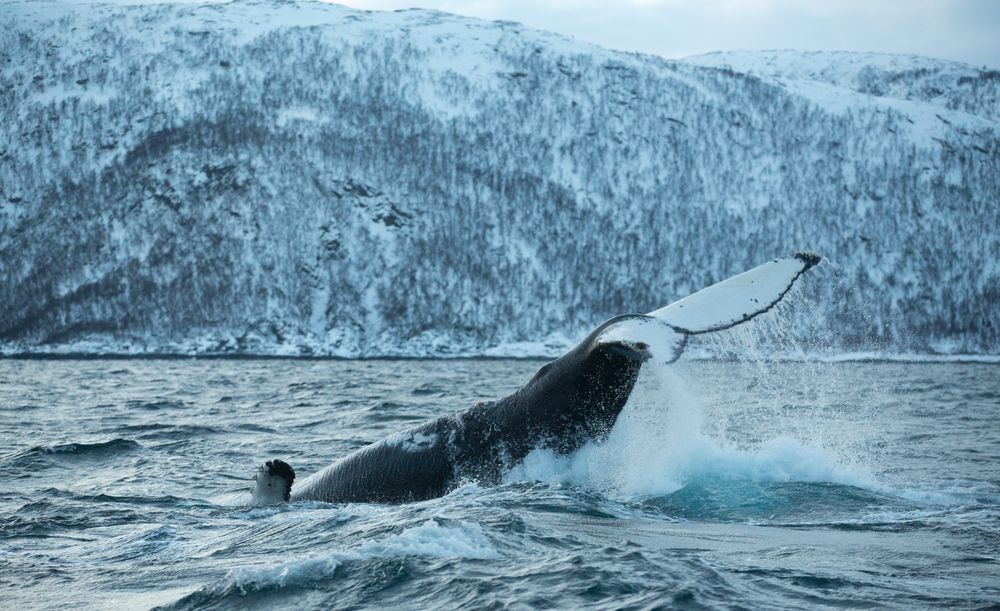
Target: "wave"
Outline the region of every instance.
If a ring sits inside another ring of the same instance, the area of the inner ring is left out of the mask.
[[[80,443],[76,442],[46,446],[36,446],[29,449],[16,452],[0,458],[0,464],[8,467],[17,466],[30,466],[39,460],[50,459],[70,460],[75,459],[104,459],[110,456],[127,453],[142,448],[141,444],[133,440],[121,438],[116,438],[108,441],[91,443]]]
[[[115,429],[116,432],[133,435],[144,440],[155,440],[166,439],[170,440],[195,438],[224,433],[225,429],[203,425],[185,424],[145,423],[120,426]]]
[[[252,593],[278,589],[292,588],[330,579],[343,564],[374,559],[416,557],[479,559],[494,559],[499,555],[479,524],[467,522],[440,522],[435,519],[430,519],[419,525],[404,529],[400,532],[380,540],[365,542],[353,549],[340,550],[265,566],[236,568],[229,571],[222,579],[205,586],[174,603],[175,608],[206,604],[210,601],[216,602],[233,596],[244,597]]]
[[[912,506],[898,497],[854,486],[825,482],[782,482],[727,479],[693,481],[672,494],[651,497],[644,500],[643,505],[654,508],[670,516],[697,521],[764,523],[771,525],[796,526],[802,524],[813,524],[818,518],[827,522],[858,520],[857,524],[867,524],[867,519],[859,519],[877,510],[886,514],[910,510]]]
[[[125,402],[125,407],[129,409],[138,409],[152,411],[170,410],[179,409],[186,409],[190,407],[190,403],[178,400],[157,400],[153,401],[137,400],[130,400]]]
[[[121,438],[116,438],[108,441],[92,443],[75,443],[59,444],[51,446],[37,446],[28,451],[32,453],[85,456],[112,454],[131,451],[142,447],[137,441]]]

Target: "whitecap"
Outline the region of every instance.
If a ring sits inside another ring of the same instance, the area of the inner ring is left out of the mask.
[[[442,524],[433,518],[423,523],[382,539],[364,543],[354,549],[340,550],[265,566],[241,567],[230,570],[224,578],[201,589],[201,593],[215,595],[236,591],[243,594],[253,591],[285,587],[327,579],[333,576],[337,568],[345,563],[361,561],[374,558],[422,557],[447,558],[493,559],[499,555],[478,523],[452,522]]]

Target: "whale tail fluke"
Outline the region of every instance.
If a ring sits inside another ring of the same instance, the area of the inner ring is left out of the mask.
[[[689,336],[728,329],[746,322],[771,309],[786,296],[800,276],[820,262],[821,256],[811,252],[800,252],[789,257],[776,259],[755,268],[717,283],[645,315],[629,315],[606,327],[597,338],[599,344],[648,344],[650,355],[667,363],[677,360],[683,351]]]
[[[295,478],[295,471],[289,464],[279,459],[271,459],[260,466],[255,474],[253,487],[251,493],[254,505],[270,505],[289,501],[291,488]]]
[[[790,257],[776,259],[745,272],[724,280],[648,314],[652,318],[662,321],[678,331],[687,334],[698,334],[724,330],[741,324],[769,310],[782,300],[800,276],[820,262],[821,256],[811,252],[800,252]]]

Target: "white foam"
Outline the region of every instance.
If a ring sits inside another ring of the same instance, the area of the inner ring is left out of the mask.
[[[803,441],[779,433],[750,447],[740,447],[705,433],[703,429],[703,409],[698,397],[689,392],[683,378],[675,368],[648,365],[643,368],[635,390],[606,441],[589,443],[571,455],[560,455],[551,450],[535,450],[505,476],[506,481],[539,481],[588,487],[617,498],[670,494],[692,481],[705,478],[722,478],[785,482],[791,481],[828,482],[867,487],[874,487],[874,477],[863,467],[845,462],[832,451],[813,441]]]
[[[424,557],[485,559],[496,558],[498,554],[478,524],[466,522],[443,524],[431,519],[418,526],[405,529],[399,533],[377,541],[368,542],[350,550],[341,550],[266,566],[241,567],[230,570],[224,578],[203,588],[204,593],[221,594],[235,589],[242,593],[272,588],[282,588],[292,585],[330,578],[341,564],[375,558]]]

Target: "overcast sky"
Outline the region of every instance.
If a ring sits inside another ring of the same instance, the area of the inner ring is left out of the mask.
[[[368,9],[431,8],[480,18],[514,20],[534,28],[550,30],[610,48],[656,54],[672,58],[718,50],[759,49],[847,50],[909,53],[957,60],[996,68],[1000,67],[1000,0],[337,0],[342,4]]]

